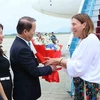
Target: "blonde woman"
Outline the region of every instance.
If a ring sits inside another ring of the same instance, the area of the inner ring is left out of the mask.
[[[75,100],[97,100],[97,94],[99,89],[100,77],[100,42],[96,35],[94,33],[94,26],[92,21],[88,15],[86,14],[77,14],[72,17],[72,28],[73,34],[74,36],[79,38],[80,40],[74,52],[73,53],[71,58],[67,60],[68,59],[56,58],[52,58],[54,59],[48,58],[48,59],[45,63],[46,65],[53,64],[58,64],[63,67],[66,68],[68,74],[73,77],[75,88]]]

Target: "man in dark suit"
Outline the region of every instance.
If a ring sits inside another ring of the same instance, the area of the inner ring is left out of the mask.
[[[34,100],[38,99],[41,95],[41,91],[39,79],[39,76],[48,75],[52,73],[52,71],[56,70],[56,67],[54,66],[50,66],[38,67],[39,64],[38,64],[37,60],[34,55],[34,54],[28,45],[29,42],[32,38],[35,32],[36,26],[35,19],[30,17],[27,17],[27,16],[19,19],[16,29],[17,29],[18,34],[13,43],[10,50],[10,55],[11,67],[13,71],[14,75],[14,83],[13,96],[14,100]]]

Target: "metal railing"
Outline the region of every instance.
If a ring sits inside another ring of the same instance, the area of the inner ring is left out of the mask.
[[[94,5],[96,1],[97,0],[91,0],[91,1],[90,9],[88,14],[91,18],[92,17]]]
[[[93,10],[96,0],[87,0],[89,1],[85,0],[84,3],[81,13],[85,13],[89,15],[91,18],[93,14]],[[89,7],[88,8],[86,11],[87,6],[91,6]],[[90,5],[87,5],[88,4]]]

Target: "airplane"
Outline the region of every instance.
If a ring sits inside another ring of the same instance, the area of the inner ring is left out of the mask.
[[[32,7],[34,9],[44,14],[45,14],[57,17],[65,18],[69,19],[70,18],[77,13],[78,13],[83,2],[81,1],[83,0],[75,0],[77,1],[73,0],[33,0]],[[74,2],[76,3],[73,3]]]
[[[58,17],[62,18],[71,19],[72,16],[80,12],[81,12],[82,6],[84,2],[84,0],[75,0],[77,1],[73,0],[33,0],[32,4],[32,8],[39,12],[40,12],[47,15]],[[71,34],[70,38],[66,47],[66,50],[68,50],[72,40],[73,36],[73,34]],[[73,3],[74,2],[76,3]]]
[[[34,9],[37,11],[47,15],[58,17],[63,18],[71,19],[72,16],[76,14],[81,12],[83,6],[82,6],[84,2],[84,0],[75,0],[77,1],[73,0],[33,0],[32,7]],[[71,86],[71,91],[67,91],[71,97],[74,95],[74,86],[72,81]],[[66,50],[68,50],[72,40],[73,36],[73,34],[71,34],[70,38],[66,47]]]

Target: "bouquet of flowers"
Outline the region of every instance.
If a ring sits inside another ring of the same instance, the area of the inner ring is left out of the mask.
[[[44,59],[44,57],[57,58],[61,57],[61,49],[62,49],[62,45],[58,45],[59,46],[59,49],[57,49],[56,47],[55,48],[51,44],[48,43],[48,45],[42,43],[42,44],[37,44],[37,43],[36,44],[34,40],[32,40],[32,43],[35,48],[36,49],[37,53],[35,54],[41,63],[43,63],[45,59]],[[59,74],[58,71],[54,71],[54,72],[53,71],[51,75],[48,75],[48,76],[42,76],[43,79],[45,79],[46,81],[48,81],[48,82],[59,82]],[[57,70],[60,70],[61,68],[59,68]],[[48,48],[47,47],[48,46]],[[48,48],[49,48],[49,49]]]

